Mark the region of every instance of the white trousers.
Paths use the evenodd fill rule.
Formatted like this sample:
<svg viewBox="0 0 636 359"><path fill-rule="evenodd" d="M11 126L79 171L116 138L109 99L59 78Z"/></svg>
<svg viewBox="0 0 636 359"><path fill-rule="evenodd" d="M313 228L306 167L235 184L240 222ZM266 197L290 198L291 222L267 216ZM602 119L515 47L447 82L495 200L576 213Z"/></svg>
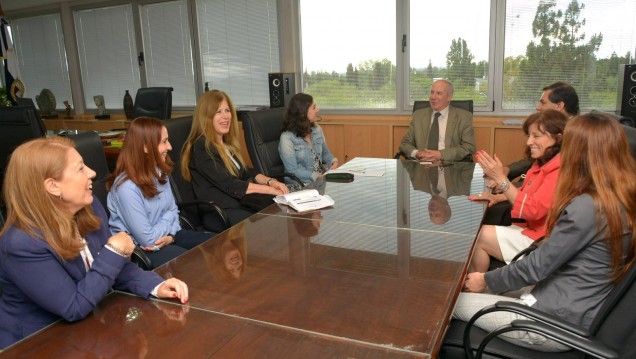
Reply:
<svg viewBox="0 0 636 359"><path fill-rule="evenodd" d="M460 293L453 315L454 318L467 322L480 310L499 301L511 301L526 305L521 299L498 295L479 293ZM557 352L569 350L569 348L552 340L548 339L543 336L525 331L512 331L498 336L502 339L517 345L535 350L549 352ZM521 315L503 311L485 314L475 322L476 326L489 332L493 331L504 325L510 324L513 320L520 319L530 319Z"/></svg>

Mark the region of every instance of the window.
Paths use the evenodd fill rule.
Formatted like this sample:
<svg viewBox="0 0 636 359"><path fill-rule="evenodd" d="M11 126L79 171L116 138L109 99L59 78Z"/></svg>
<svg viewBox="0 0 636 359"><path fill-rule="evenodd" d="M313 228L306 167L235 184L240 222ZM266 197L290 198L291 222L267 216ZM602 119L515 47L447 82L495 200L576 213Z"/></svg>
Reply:
<svg viewBox="0 0 636 359"><path fill-rule="evenodd" d="M636 2L620 0L478 0L474 1L452 0L432 4L423 0L397 1L385 0L353 1L300 0L303 90L313 95L322 108L345 109L386 109L409 110L415 100L426 98L431 81L444 77L455 84L454 99L473 99L476 111L507 113L533 111L543 87L558 81L571 82L579 94L582 109L614 110L616 106L618 68L620 64L633 63L636 38Z"/></svg>
<svg viewBox="0 0 636 359"><path fill-rule="evenodd" d="M140 85L140 78L131 5L123 5L75 11L74 18L82 80L85 100L87 109L97 109L92 98L97 95L104 95L106 109L123 109L123 99L126 89L134 97Z"/></svg>
<svg viewBox="0 0 636 359"><path fill-rule="evenodd" d="M375 108L392 109L396 108L396 5L394 0L300 0L303 78L302 79L302 91L312 95L320 108Z"/></svg>
<svg viewBox="0 0 636 359"><path fill-rule="evenodd" d="M548 1L508 0L506 4L505 31L505 48L503 72L503 109L534 109L543 87L558 81L568 82L574 86L579 96L581 109L616 110L617 74L619 64L634 63L634 45L636 41L636 27L633 20L636 16L636 2L619 0L596 0Z"/></svg>
<svg viewBox="0 0 636 359"><path fill-rule="evenodd" d="M268 72L280 72L279 59L277 14L276 0L197 0L196 8L203 77L210 89L219 89L228 93L236 105L269 105Z"/></svg>
<svg viewBox="0 0 636 359"><path fill-rule="evenodd" d="M72 104L72 99L68 68L61 22L59 13L39 16L20 18L12 21L12 30L20 74L25 87L25 97L34 98L45 88L51 90L56 98L56 108L64 108L63 101L68 101Z"/></svg>
<svg viewBox="0 0 636 359"><path fill-rule="evenodd" d="M410 55L409 82L409 99L408 108L412 107L414 101L428 98L431 84L435 79L446 78L452 82L455 89L453 98L457 100L472 99L475 107L486 106L488 102L489 79L488 75L490 8L490 0L476 0L472 1L456 0L449 0L435 3L435 10L431 12L431 3L423 1L410 1L410 39L408 43Z"/></svg>
<svg viewBox="0 0 636 359"><path fill-rule="evenodd" d="M196 102L194 73L187 5L185 0L180 0L140 6L141 24L143 39L143 49L147 83L147 87L174 87L172 96L173 106L195 106Z"/></svg>

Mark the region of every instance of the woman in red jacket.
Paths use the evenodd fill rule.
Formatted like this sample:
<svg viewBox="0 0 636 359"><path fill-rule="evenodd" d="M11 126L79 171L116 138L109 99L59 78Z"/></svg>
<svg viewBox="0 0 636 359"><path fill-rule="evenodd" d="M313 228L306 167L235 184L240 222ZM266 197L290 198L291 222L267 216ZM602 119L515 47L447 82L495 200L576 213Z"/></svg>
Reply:
<svg viewBox="0 0 636 359"><path fill-rule="evenodd" d="M522 187L518 189L510 183L503 169L503 165L496 154L492 157L484 151L478 151L474 159L483 169L485 176L491 179L496 185L497 194L483 192L477 195L469 196L469 199L477 201L484 200L491 206L498 202L509 201L512 205L511 217L524 219L526 223L516 223L510 226L483 225L478 236L469 270L469 272L486 272L490 264L490 256L509 263L516 254L546 234L546 220L551 204L560 168L560 151L563 133L567 119L565 115L555 110L546 110L530 115L524 122L523 129L528 138L527 141L526 158L535 162L526 174Z"/></svg>

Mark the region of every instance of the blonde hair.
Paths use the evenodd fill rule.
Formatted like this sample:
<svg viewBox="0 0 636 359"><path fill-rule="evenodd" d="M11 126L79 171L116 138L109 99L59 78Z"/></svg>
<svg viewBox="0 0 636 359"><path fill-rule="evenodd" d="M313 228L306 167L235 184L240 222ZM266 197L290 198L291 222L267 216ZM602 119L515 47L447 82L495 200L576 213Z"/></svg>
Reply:
<svg viewBox="0 0 636 359"><path fill-rule="evenodd" d="M48 192L45 188L45 180L49 178L56 180L62 180L65 168L67 167L70 151L74 149L74 144L71 140L61 137L52 137L33 140L18 146L12 154L6 170L3 187L4 197L7 208L7 216L6 223L0 232L1 236L12 226L48 243L59 256L65 260L76 258L84 244L77 240L76 233L76 227L82 237L100 227L100 218L95 215L91 206L86 206L76 213L74 217L61 210L56 203L62 200Z"/></svg>
<svg viewBox="0 0 636 359"><path fill-rule="evenodd" d="M231 174L235 176L240 175L231 158L225 150L227 148L239 161L244 166L245 164L240 152L239 130L235 106L228 95L224 92L219 90L210 90L201 95L198 101L193 117L193 121L191 130L182 150L182 156L181 169L184 179L189 182L192 178L189 167L193 147L195 142L202 137L205 139L205 147L207 152L211 155L210 145L214 146L219 154L226 170ZM223 136L223 143L219 143L212 121L224 99L227 103L231 112L232 118L229 132Z"/></svg>

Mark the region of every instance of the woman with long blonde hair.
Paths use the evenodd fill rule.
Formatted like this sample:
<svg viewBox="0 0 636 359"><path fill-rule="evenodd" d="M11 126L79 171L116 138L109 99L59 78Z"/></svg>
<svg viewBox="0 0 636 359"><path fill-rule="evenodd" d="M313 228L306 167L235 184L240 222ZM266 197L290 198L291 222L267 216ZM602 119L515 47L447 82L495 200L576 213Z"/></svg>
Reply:
<svg viewBox="0 0 636 359"><path fill-rule="evenodd" d="M485 273L476 272L468 274L464 289L471 292L482 292L488 289L493 293L527 288L519 298L514 300L582 327L588 328L614 285L634 262L636 255L636 165L631 155L623 127L609 115L598 112L577 116L568 122L563 135L561 169L548 218L546 240L530 255L507 266ZM480 293L461 293L454 312L456 318L467 321L479 310L500 300L513 300L511 297ZM564 351L566 347L542 336L523 331L504 334L501 338L519 345L545 351ZM526 319L519 314L497 312L484 315L476 323L480 328L491 331L516 319Z"/></svg>
<svg viewBox="0 0 636 359"><path fill-rule="evenodd" d="M21 145L13 152L5 173L3 189L8 218L0 233L0 282L4 290L0 300L0 348L4 348L60 319L77 321L90 314L97 304L113 288L132 292L143 297L178 298L185 303L189 298L186 284L175 278L164 280L155 273L143 271L129 260L135 244L125 231L111 235L105 210L93 196L91 183L96 173L86 166L71 140L60 137L36 139Z"/></svg>
<svg viewBox="0 0 636 359"><path fill-rule="evenodd" d="M214 201L225 210L232 226L256 212L273 203L272 196L288 193L288 187L274 179L246 168L240 152L239 129L235 107L230 98L224 91L212 90L205 93L199 98L193 118L192 129L183 148L181 169L184 179L192 182L195 194L198 199Z"/></svg>

